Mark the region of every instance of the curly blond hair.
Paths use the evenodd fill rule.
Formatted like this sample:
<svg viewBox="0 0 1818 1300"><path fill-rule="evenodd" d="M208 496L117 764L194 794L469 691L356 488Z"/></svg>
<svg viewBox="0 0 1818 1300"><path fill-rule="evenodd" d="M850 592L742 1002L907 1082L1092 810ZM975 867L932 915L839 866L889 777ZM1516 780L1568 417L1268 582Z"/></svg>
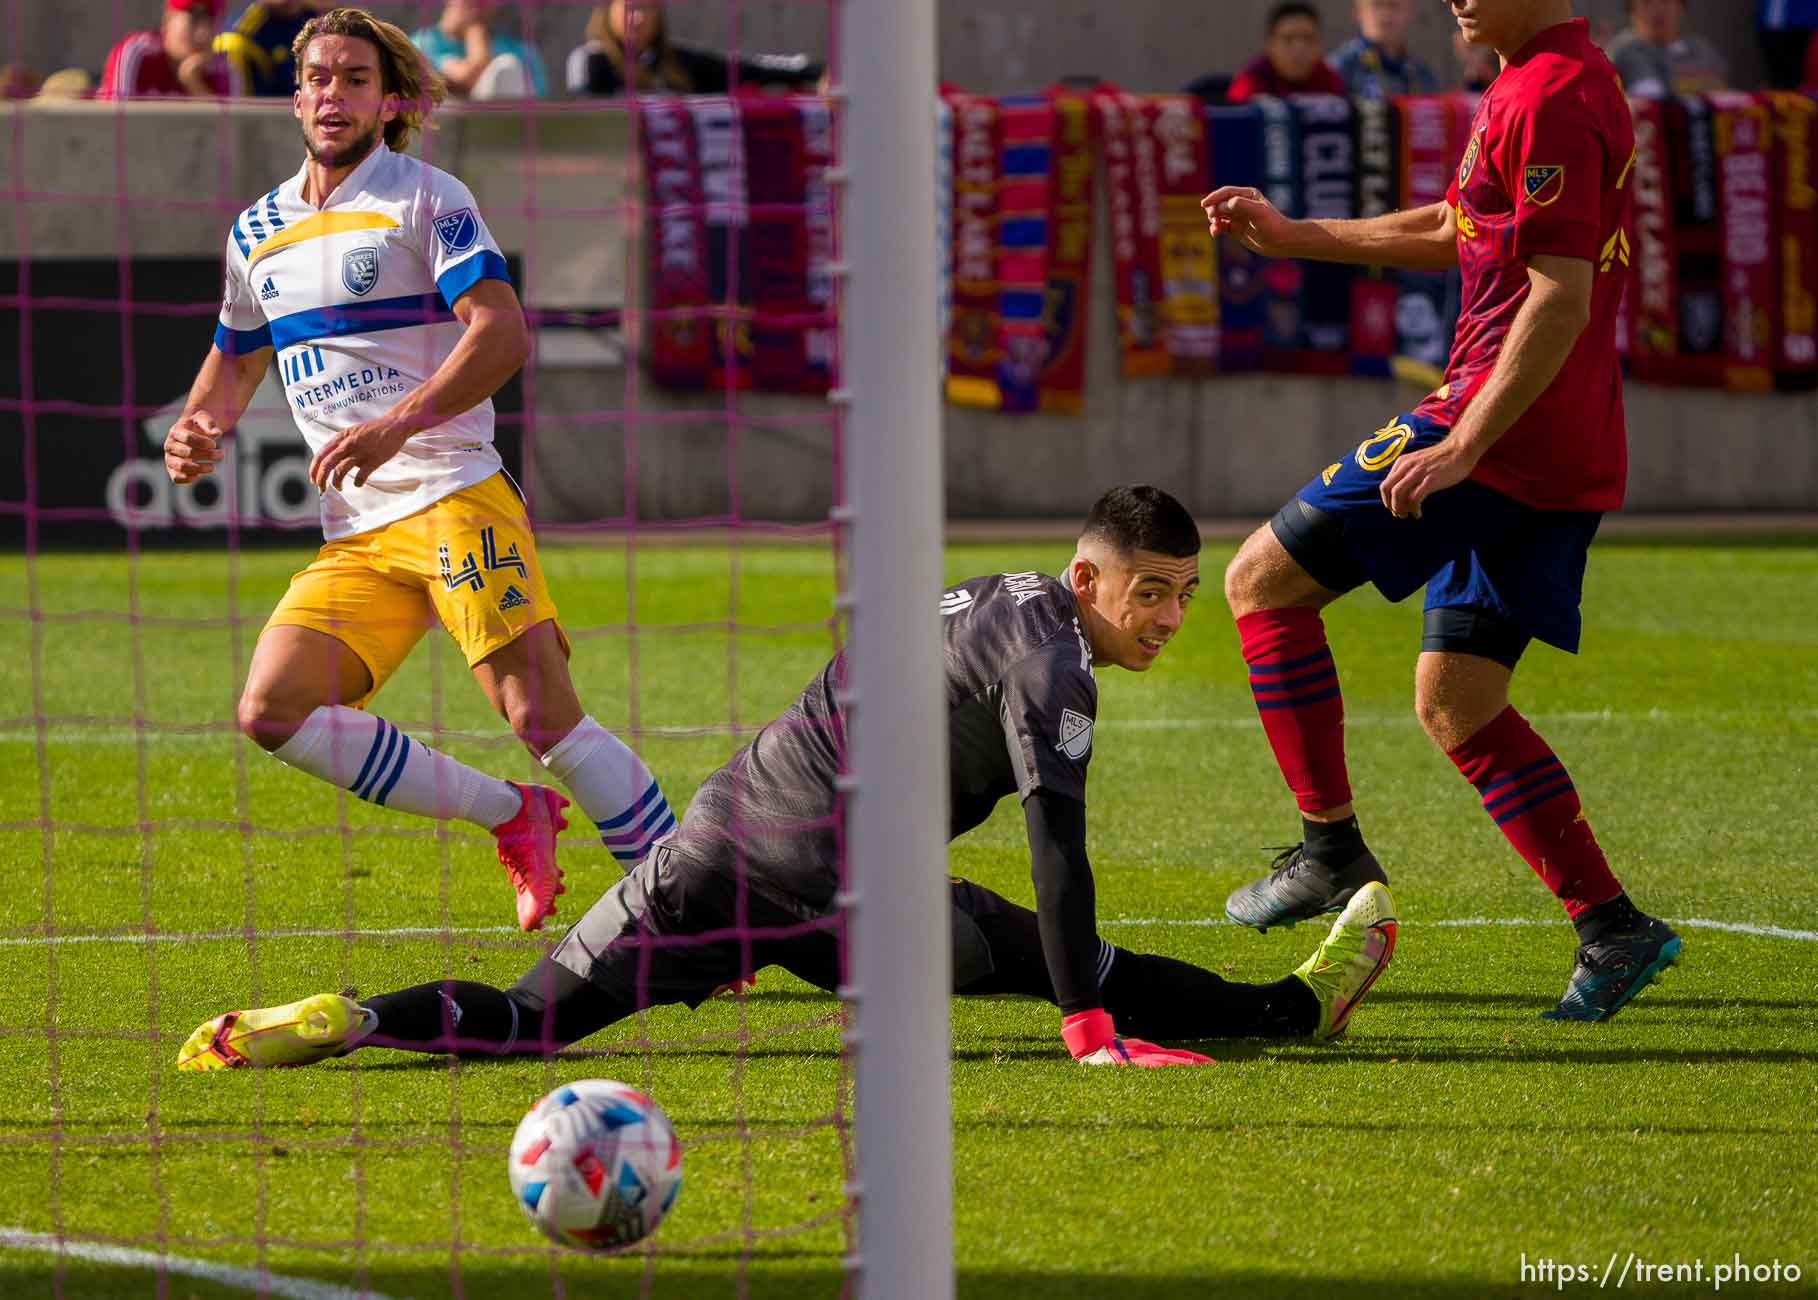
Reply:
<svg viewBox="0 0 1818 1300"><path fill-rule="evenodd" d="M292 43L293 65L301 78L307 47L316 37L333 36L363 39L378 50L382 92L399 98L399 113L384 127L384 141L393 151L405 149L418 129L430 127L429 118L446 97L446 85L402 29L355 7L337 7L309 20Z"/></svg>

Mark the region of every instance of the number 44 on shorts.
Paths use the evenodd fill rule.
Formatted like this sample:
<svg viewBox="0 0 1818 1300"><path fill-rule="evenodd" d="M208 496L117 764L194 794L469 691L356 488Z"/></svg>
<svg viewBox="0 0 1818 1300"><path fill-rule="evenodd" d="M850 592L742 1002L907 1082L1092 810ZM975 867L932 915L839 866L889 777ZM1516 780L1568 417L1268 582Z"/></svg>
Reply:
<svg viewBox="0 0 1818 1300"><path fill-rule="evenodd" d="M440 574L448 590L452 591L461 586L467 586L475 592L484 589L485 583L482 571L514 570L521 579L527 579L527 568L514 541L502 553L498 550L493 527L489 525L480 532L481 558L477 564L472 551L466 551L461 569L455 571L451 565L449 548L446 542L438 545L438 557Z"/></svg>

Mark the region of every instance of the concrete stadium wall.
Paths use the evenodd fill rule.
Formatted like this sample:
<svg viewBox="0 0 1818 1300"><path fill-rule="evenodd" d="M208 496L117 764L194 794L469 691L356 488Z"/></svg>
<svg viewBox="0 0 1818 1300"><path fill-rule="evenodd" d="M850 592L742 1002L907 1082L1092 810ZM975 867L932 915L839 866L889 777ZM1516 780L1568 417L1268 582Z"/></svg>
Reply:
<svg viewBox="0 0 1818 1300"><path fill-rule="evenodd" d="M1264 16L1275 0L939 0L939 75L979 93L1023 92L1065 75L1103 76L1134 90L1172 90L1205 73L1233 72L1258 51ZM160 4L152 0L9 0L0 11L0 62L22 61L44 72L73 64L99 73L107 51L123 29L155 26ZM799 51L826 57L826 10L803 0L685 0L669 7L677 35L722 49L734 44L751 51ZM542 0L528 9L502 5L501 27L534 38L557 87L568 52L579 42L591 5L584 0ZM1688 0L1688 26L1714 41L1729 56L1739 86L1755 86L1762 66L1753 35L1753 0ZM1438 0L1416 0L1415 51L1443 73L1453 67L1450 20ZM429 0L378 0L365 6L410 30L435 22L442 6ZM1353 33L1353 0L1315 0L1332 45ZM1577 0L1575 11L1612 31L1623 26L1624 0ZM244 7L244 0L227 0L230 19Z"/></svg>
<svg viewBox="0 0 1818 1300"><path fill-rule="evenodd" d="M1200 516L1263 516L1316 471L1419 397L1386 381L1265 376L1125 382L1117 375L1107 239L1096 238L1089 320L1088 403L1083 417L1012 417L948 407L946 424L948 512L964 520L1078 515L1111 482L1146 480L1169 486ZM555 520L614 518L625 514L626 394L636 388L633 412L668 411L662 423L637 426L635 505L641 519L713 516L729 511L728 469L736 470L740 511L748 517L794 520L822 517L830 504L831 455L824 406L799 399L747 394L736 433L727 431L723 395L665 395L623 365L623 341L615 331L543 330L527 388L535 425L527 482L540 517ZM0 106L0 178L22 177L37 197L0 222L0 258L219 256L232 215L300 161L288 106L158 105L121 113L104 105ZM429 141L429 156L466 179L507 251L524 257L526 301L549 310L635 305L638 287L621 274L638 256L636 237L613 214L628 182L623 114L579 114L552 108L533 115L452 112ZM1818 510L1818 397L1738 395L1629 385L1630 508L1657 511ZM575 218L529 210L551 206L609 213ZM212 283L196 287L198 301L214 295ZM535 131L534 163L524 142Z"/></svg>

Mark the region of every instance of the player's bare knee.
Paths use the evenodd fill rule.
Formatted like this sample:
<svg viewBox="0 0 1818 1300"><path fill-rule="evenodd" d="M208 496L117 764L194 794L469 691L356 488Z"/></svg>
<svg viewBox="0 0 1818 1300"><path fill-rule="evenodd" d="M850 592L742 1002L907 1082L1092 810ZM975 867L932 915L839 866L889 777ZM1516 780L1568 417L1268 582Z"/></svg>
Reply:
<svg viewBox="0 0 1818 1300"><path fill-rule="evenodd" d="M247 738L269 752L280 748L292 738L312 710L298 708L274 695L249 685L239 699L236 710L236 722L239 730Z"/></svg>
<svg viewBox="0 0 1818 1300"><path fill-rule="evenodd" d="M574 722L559 716L561 711L548 705L528 691L505 691L498 702L498 711L521 742L538 757L556 745L573 728Z"/></svg>
<svg viewBox="0 0 1818 1300"><path fill-rule="evenodd" d="M1422 674L1417 679L1415 698L1416 715L1424 731L1437 747L1448 752L1464 742L1495 718L1507 704L1506 696L1471 688L1478 684L1462 681L1450 681L1443 676Z"/></svg>
<svg viewBox="0 0 1818 1300"><path fill-rule="evenodd" d="M1227 603L1235 617L1256 609L1268 607L1268 588L1267 575L1269 570L1267 544L1275 542L1265 527L1250 536L1227 565L1224 574L1224 589Z"/></svg>

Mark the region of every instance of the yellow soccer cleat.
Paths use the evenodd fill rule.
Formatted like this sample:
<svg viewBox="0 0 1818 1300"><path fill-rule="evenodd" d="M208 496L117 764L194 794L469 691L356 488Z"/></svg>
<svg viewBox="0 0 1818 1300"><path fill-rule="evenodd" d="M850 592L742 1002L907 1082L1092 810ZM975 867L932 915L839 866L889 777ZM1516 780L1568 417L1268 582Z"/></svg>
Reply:
<svg viewBox="0 0 1818 1300"><path fill-rule="evenodd" d="M207 1071L257 1066L268 1067L305 1065L323 1060L357 1044L377 1023L377 1016L346 997L336 994L318 994L283 1006L225 1013L199 1026L186 1041L176 1057L178 1070Z"/></svg>
<svg viewBox="0 0 1818 1300"><path fill-rule="evenodd" d="M1396 944L1397 925L1392 897L1385 885L1371 881L1359 888L1333 925L1326 939L1294 974L1307 984L1320 1003L1320 1020L1313 1036L1330 1040L1344 1033L1351 1015L1389 962Z"/></svg>

